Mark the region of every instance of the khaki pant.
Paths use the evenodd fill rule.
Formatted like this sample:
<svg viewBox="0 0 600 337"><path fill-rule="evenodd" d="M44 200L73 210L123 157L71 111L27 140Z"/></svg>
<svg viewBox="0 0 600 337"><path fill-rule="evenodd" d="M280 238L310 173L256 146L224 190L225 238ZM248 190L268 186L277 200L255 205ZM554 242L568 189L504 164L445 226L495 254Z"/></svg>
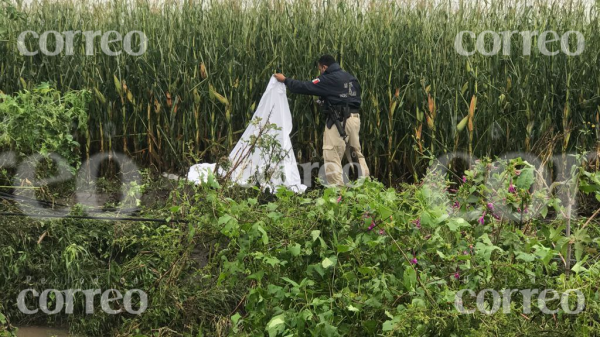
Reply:
<svg viewBox="0 0 600 337"><path fill-rule="evenodd" d="M342 159L345 154L349 162L358 162L360 168L359 177L365 176L369 176L369 170L364 157L362 153L359 139L360 121L359 114L352 114L346 121L345 130L347 137L345 142L340 136L336 126L334 124L329 130L326 125L323 137L323 153L325 165L325 171L328 184L334 184L340 186L344 186L342 164L341 166ZM344 173L348 174L348 170Z"/></svg>

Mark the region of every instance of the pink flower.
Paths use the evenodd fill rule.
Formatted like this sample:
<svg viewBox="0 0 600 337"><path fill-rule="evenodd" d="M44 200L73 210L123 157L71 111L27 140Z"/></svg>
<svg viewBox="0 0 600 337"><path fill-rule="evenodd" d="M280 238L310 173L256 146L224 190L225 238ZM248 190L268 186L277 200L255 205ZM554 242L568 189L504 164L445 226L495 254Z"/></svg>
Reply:
<svg viewBox="0 0 600 337"><path fill-rule="evenodd" d="M467 179L466 176L463 175L462 178L463 183L466 183Z"/></svg>
<svg viewBox="0 0 600 337"><path fill-rule="evenodd" d="M521 173L521 170L515 170L515 173L518 177Z"/></svg>
<svg viewBox="0 0 600 337"><path fill-rule="evenodd" d="M385 233L386 232L382 229L380 229L379 232L380 235L384 235Z"/></svg>
<svg viewBox="0 0 600 337"><path fill-rule="evenodd" d="M480 218L479 217L478 221L482 226L484 223L484 218L486 214L485 210L484 212Z"/></svg>
<svg viewBox="0 0 600 337"><path fill-rule="evenodd" d="M368 230L371 231L376 225L374 221L373 221L369 227Z"/></svg>
<svg viewBox="0 0 600 337"><path fill-rule="evenodd" d="M460 277L460 275L458 271L457 270L454 274L454 277L457 281Z"/></svg>
<svg viewBox="0 0 600 337"><path fill-rule="evenodd" d="M418 262L417 258L415 257L409 262L412 264L416 265Z"/></svg>
<svg viewBox="0 0 600 337"><path fill-rule="evenodd" d="M487 205L488 209L492 211L494 210L494 206L493 203L487 203Z"/></svg>
<svg viewBox="0 0 600 337"><path fill-rule="evenodd" d="M512 181L509 186L509 190L508 188L509 193L515 193L516 191L516 189L512 183Z"/></svg>
<svg viewBox="0 0 600 337"><path fill-rule="evenodd" d="M342 199L342 196L339 196L337 200L337 203L340 203Z"/></svg>
<svg viewBox="0 0 600 337"><path fill-rule="evenodd" d="M498 220L502 219L499 217L501 216L496 215L498 214L493 214L493 217Z"/></svg>
<svg viewBox="0 0 600 337"><path fill-rule="evenodd" d="M468 255L468 252L467 251L463 251L463 255Z"/></svg>
<svg viewBox="0 0 600 337"><path fill-rule="evenodd" d="M417 218L414 222L417 229L421 229L420 217L418 220Z"/></svg>

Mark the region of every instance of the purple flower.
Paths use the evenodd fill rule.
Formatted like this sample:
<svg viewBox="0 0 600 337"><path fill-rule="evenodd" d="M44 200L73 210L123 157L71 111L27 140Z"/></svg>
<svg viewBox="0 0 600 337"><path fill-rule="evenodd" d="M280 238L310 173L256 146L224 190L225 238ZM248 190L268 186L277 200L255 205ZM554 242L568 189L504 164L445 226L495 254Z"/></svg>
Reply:
<svg viewBox="0 0 600 337"><path fill-rule="evenodd" d="M466 183L467 179L465 175L463 175L462 178L463 183Z"/></svg>
<svg viewBox="0 0 600 337"><path fill-rule="evenodd" d="M463 251L463 255L468 255L468 252L467 251Z"/></svg>
<svg viewBox="0 0 600 337"><path fill-rule="evenodd" d="M487 203L487 208L492 211L494 210L494 206L493 203Z"/></svg>
<svg viewBox="0 0 600 337"><path fill-rule="evenodd" d="M417 258L415 257L409 262L412 264L416 265L418 262Z"/></svg>
<svg viewBox="0 0 600 337"><path fill-rule="evenodd" d="M484 212L480 218L479 217L478 221L482 226L484 223L484 218L486 214L485 210Z"/></svg>
<svg viewBox="0 0 600 337"><path fill-rule="evenodd" d="M417 228L417 229L421 229L421 226L420 219L421 218L417 219L414 221L415 225Z"/></svg>
<svg viewBox="0 0 600 337"><path fill-rule="evenodd" d="M454 274L454 277L457 281L460 277L460 275L458 271L457 270Z"/></svg>
<svg viewBox="0 0 600 337"><path fill-rule="evenodd" d="M455 201L453 205L453 208L460 208L460 203L457 201Z"/></svg>
<svg viewBox="0 0 600 337"><path fill-rule="evenodd" d="M516 189L512 183L512 181L509 186L509 190L508 188L509 193L515 193L516 191Z"/></svg>
<svg viewBox="0 0 600 337"><path fill-rule="evenodd" d="M385 233L386 232L382 229L380 229L379 232L380 235L384 235Z"/></svg>
<svg viewBox="0 0 600 337"><path fill-rule="evenodd" d="M523 212L523 213L527 214L528 213L528 209L526 207Z"/></svg>
<svg viewBox="0 0 600 337"><path fill-rule="evenodd" d="M374 221L373 221L369 227L368 230L371 231L376 225Z"/></svg>
<svg viewBox="0 0 600 337"><path fill-rule="evenodd" d="M493 217L498 220L502 219L499 217L501 216L496 215L498 214L493 214Z"/></svg>

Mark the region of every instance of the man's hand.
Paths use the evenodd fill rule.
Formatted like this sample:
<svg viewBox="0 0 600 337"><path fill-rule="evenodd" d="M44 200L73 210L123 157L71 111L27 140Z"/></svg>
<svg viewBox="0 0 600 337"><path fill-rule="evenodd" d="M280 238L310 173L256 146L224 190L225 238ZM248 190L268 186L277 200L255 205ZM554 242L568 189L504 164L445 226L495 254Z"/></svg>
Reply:
<svg viewBox="0 0 600 337"><path fill-rule="evenodd" d="M274 77L280 82L284 82L286 78L283 74L279 73L276 73L275 75L274 73Z"/></svg>

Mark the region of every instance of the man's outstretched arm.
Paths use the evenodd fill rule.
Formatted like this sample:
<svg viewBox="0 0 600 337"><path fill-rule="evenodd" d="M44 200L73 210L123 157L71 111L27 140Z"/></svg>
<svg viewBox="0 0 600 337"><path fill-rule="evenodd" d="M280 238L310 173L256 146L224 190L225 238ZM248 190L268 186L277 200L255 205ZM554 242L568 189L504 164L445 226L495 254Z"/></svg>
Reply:
<svg viewBox="0 0 600 337"><path fill-rule="evenodd" d="M286 78L283 74L275 74L276 79L280 82L283 82L292 93L308 95L323 96L327 96L329 93L322 81L322 78L318 78L312 81L305 81L295 80L290 78Z"/></svg>

